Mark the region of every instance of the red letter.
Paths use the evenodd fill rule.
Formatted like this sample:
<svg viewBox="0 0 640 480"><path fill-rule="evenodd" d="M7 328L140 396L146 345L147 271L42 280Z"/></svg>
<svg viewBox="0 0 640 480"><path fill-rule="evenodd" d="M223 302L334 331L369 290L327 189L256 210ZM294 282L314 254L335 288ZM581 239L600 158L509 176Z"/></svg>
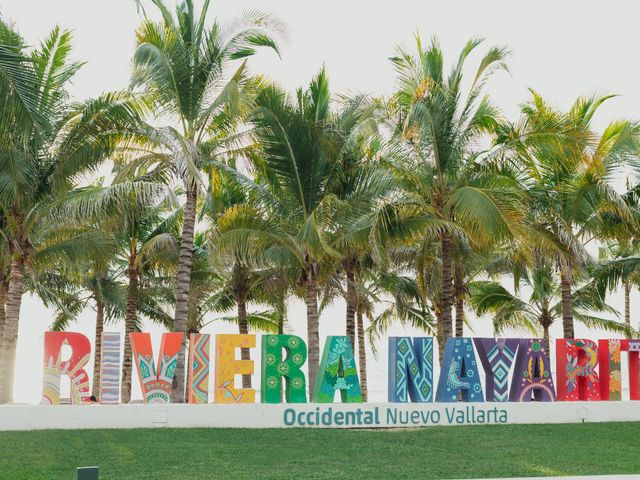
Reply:
<svg viewBox="0 0 640 480"><path fill-rule="evenodd" d="M557 390L557 399L561 401L594 400L600 400L600 391L599 378L596 368L598 364L598 348L593 341L586 339L558 339L556 352L557 380L556 386Z"/></svg>
<svg viewBox="0 0 640 480"><path fill-rule="evenodd" d="M83 334L71 332L45 332L44 341L44 379L42 404L56 405L60 403L60 375L67 375L71 382L71 400L74 405L89 402L90 393L88 376L83 367L87 364L91 351L91 346L88 338ZM62 345L68 345L72 350L70 358L62 363L61 358Z"/></svg>

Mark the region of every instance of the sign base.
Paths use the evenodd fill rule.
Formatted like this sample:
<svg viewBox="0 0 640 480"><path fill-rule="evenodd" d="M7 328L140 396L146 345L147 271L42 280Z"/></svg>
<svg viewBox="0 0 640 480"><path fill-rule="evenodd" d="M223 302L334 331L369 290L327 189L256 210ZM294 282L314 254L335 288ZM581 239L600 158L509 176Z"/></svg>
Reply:
<svg viewBox="0 0 640 480"><path fill-rule="evenodd" d="M11 405L0 405L0 431L55 429L114 429L137 428L319 428L393 428L476 425L640 421L640 401L602 401L598 402L462 403L437 403L285 404L211 404L201 405L179 404L136 404L107 406L95 405L78 406L70 405L49 406Z"/></svg>

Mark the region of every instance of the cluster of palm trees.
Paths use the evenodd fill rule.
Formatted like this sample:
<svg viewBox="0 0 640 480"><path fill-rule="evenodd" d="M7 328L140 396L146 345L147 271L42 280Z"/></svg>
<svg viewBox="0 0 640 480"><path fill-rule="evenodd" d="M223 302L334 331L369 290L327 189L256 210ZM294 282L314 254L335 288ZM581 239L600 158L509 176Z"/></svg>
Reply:
<svg viewBox="0 0 640 480"><path fill-rule="evenodd" d="M484 91L488 78L506 65L508 50L496 47L483 50L482 40L470 40L449 68L437 40L425 44L416 36L414 52L400 49L391 61L397 73L397 91L387 98L333 93L324 68L303 88L291 93L248 69L247 59L262 48L278 54L282 25L269 14L249 12L227 25L211 20L208 0L199 8L190 0L181 0L174 11L161 0L152 0L137 30L130 89L76 103L67 90L81 64L71 61L71 34L56 27L36 49L27 46L14 25L0 21L0 403L11 401L17 336L23 294L32 293L57 312L52 328L64 329L88 306L96 310L96 367L99 363L100 335L106 322L124 319L126 333L137 331L145 318L186 334L201 331L210 317L236 323L240 333L256 330L284 333L288 299L296 295L306 303L309 385L314 385L319 364L319 314L340 297L346 304L346 334L357 347L364 394L366 399L366 339L374 343L394 321L413 326L437 336L441 351L446 337L465 335L466 312L490 316L496 333L520 328L549 339L549 326L561 319L566 337L574 336L574 321L633 336L628 296L640 278L638 267L639 185L633 182L640 145L640 123L617 119L597 134L591 120L607 97L579 97L568 112L557 111L533 90L517 121L506 120ZM627 305L624 321L612 320L605 294L623 284ZM171 400L185 401L185 346L183 342ZM121 401L131 400L131 346L125 342ZM632 178L623 190L614 184L621 174ZM600 259L590 255L591 245L601 246Z"/></svg>

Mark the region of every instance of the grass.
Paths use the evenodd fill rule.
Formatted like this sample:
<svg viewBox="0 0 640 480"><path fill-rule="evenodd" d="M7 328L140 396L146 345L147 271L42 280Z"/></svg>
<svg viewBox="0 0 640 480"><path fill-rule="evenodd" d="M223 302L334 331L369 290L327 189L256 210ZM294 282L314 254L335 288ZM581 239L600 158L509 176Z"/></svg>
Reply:
<svg viewBox="0 0 640 480"><path fill-rule="evenodd" d="M99 465L100 480L253 479L304 479L469 478L511 476L584 475L640 472L640 457L639 453L640 423L486 426L470 427L434 427L417 430L393 431L276 429L270 430L210 429L100 430L16 432L0 432L0 479L58 480L76 478L75 467Z"/></svg>

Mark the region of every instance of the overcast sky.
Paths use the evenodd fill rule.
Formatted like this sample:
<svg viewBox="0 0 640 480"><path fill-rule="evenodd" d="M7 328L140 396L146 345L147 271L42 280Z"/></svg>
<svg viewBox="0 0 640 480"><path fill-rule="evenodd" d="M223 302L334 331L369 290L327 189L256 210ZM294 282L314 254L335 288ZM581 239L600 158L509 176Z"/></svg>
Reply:
<svg viewBox="0 0 640 480"><path fill-rule="evenodd" d="M510 73L498 73L487 86L494 101L510 119L516 117L519 103L528 99L527 88L534 88L562 108L568 107L579 94L615 93L621 96L606 103L595 120L601 129L613 118L638 118L640 109L639 69L637 65L640 6L637 2L576 0L527 2L485 0L481 1L434 2L427 0L398 0L391 2L356 0L326 0L313 2L301 0L213 0L213 11L220 20L230 19L246 9L267 9L287 24L287 38L282 45L282 59L271 53L264 53L251 60L251 70L265 74L290 89L303 85L325 64L334 90L387 94L394 89L394 71L388 59L399 45L410 48L416 31L426 40L435 35L440 39L449 65L468 38L479 36L487 39L487 44L507 45L512 52L509 61ZM134 48L134 31L140 20L133 0L0 0L0 12L4 20L13 20L29 43L36 44L56 24L74 31L76 58L88 62L77 76L73 92L77 98L88 98L109 90L122 89L128 86L130 61ZM16 384L16 401L37 403L41 393L42 335L52 318L37 300L25 297L20 331L18 380ZM377 360L369 355L373 400L386 400L386 356L384 347ZM344 305L338 304L323 315L321 334L342 334L344 330ZM300 335L305 336L304 306L294 301L290 310L291 328ZM88 309L73 330L85 332L93 339L93 312ZM488 319L474 322L475 335L492 335ZM610 299L615 308L623 308L619 293ZM229 329L215 324L207 331L214 333ZM636 292L632 302L633 314L640 308ZM578 327L577 335L599 335ZM561 336L560 326L556 325L552 334ZM395 328L392 333L403 334L403 328ZM110 329L123 329L120 324Z"/></svg>

